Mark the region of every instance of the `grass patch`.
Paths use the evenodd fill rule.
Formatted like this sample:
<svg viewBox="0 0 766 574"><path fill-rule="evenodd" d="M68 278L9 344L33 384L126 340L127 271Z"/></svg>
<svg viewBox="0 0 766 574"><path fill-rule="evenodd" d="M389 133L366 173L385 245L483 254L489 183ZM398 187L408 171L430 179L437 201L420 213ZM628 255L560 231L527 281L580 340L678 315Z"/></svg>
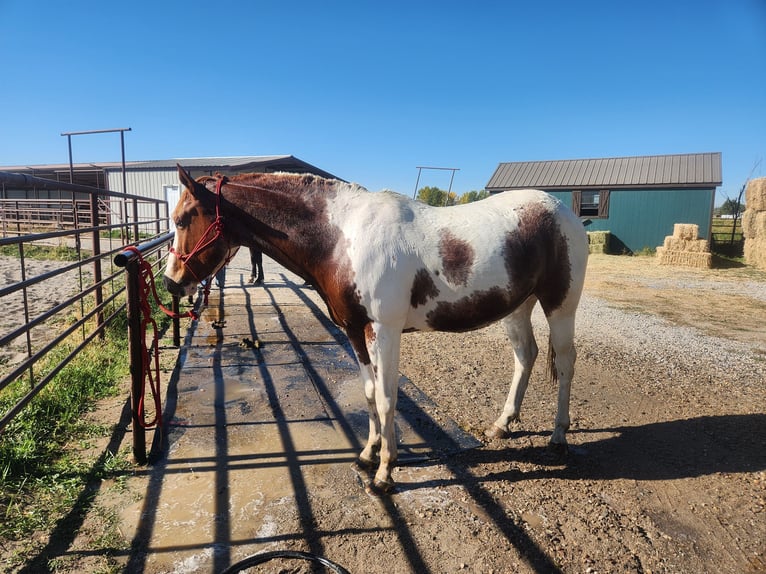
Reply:
<svg viewBox="0 0 766 574"><path fill-rule="evenodd" d="M17 539L37 530L48 528L65 509L71 506L84 486L83 479L90 471L78 459L67 456L65 448L70 441L80 441L97 436L107 436L110 429L86 423L82 416L93 408L95 401L118 393L129 371L129 362L125 346L124 325L115 325L108 329L104 341L98 345L89 345L46 386L11 422L0 437L0 509L3 519L0 523L0 537ZM21 378L0 393L0 412L5 412L28 391L28 382ZM45 362L52 368L69 350L60 347L49 355Z"/></svg>
<svg viewBox="0 0 766 574"><path fill-rule="evenodd" d="M24 254L26 258L41 260L72 261L79 261L78 253L76 249L62 244L57 246L33 245L25 244L24 249ZM19 257L19 253L18 244L6 245L0 246L0 255L15 257ZM89 252L82 250L79 252L84 258L90 256Z"/></svg>
<svg viewBox="0 0 766 574"><path fill-rule="evenodd" d="M13 557L5 553L4 559L32 567L49 567L65 553L71 540L57 536L57 532L76 532L86 515L102 512L94 501L101 484L108 479L110 489L123 487L132 468L129 446L116 453L94 445L104 445L115 430L119 421L103 425L88 421L87 413L94 410L99 400L126 392L130 371L127 343L127 318L120 313L105 329L104 339L95 341L80 352L11 422L0 435L0 547L13 547ZM29 380L23 377L0 391L0 413L6 413L29 389ZM91 536L91 547L99 550L101 544L115 548L116 518L105 511L97 519L104 524L98 536ZM48 354L36 368L37 377L41 378L58 364L72 349L63 343ZM155 318L161 333L169 326L170 320L153 305ZM157 286L161 298L170 299L160 282ZM51 540L42 555L39 540Z"/></svg>

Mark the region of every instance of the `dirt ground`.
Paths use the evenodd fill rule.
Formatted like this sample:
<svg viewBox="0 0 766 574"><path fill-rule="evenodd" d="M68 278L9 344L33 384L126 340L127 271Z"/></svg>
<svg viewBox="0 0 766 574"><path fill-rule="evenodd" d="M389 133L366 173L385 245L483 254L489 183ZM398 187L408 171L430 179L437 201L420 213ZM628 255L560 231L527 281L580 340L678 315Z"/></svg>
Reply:
<svg viewBox="0 0 766 574"><path fill-rule="evenodd" d="M564 572L571 573L766 572L766 380L766 301L750 287L766 285L766 275L746 268L704 271L658 266L649 258L592 256L579 325L577 374L572 388L570 450L562 459L546 449L554 417L556 389L544 381L542 360L538 361L515 432L509 440L494 440L444 459L396 469L397 491L381 500L354 492L339 492L351 482L347 471L337 477L338 491L312 495L314 540L281 544L297 551L321 546L325 555L355 573L459 572L488 573ZM484 441L484 430L497 416L507 393L513 360L499 325L469 334L411 334L404 337L400 371L437 404L437 415L453 419L463 430ZM714 347L734 341L749 369L741 370L736 361L712 372L704 362L682 361L689 344L702 337ZM93 571L99 563L86 549L98 534L98 519L87 519L74 545L81 562L68 562L70 571ZM648 352L641 340L688 332L695 337ZM292 513L276 514L275 532L306 529ZM135 490L108 488L111 506L131 503ZM253 572L304 572L294 562ZM635 324L635 338L615 329L615 316L625 325ZM174 572L209 572L189 562ZM541 349L546 336L543 329L537 336Z"/></svg>
<svg viewBox="0 0 766 574"><path fill-rule="evenodd" d="M738 376L736 362L723 374L692 368L666 368L685 351L683 340L660 356L643 354L638 331L634 343L621 341L629 352L614 353L609 325L578 316L589 331L580 333L578 361L571 406L573 421L569 454L562 462L546 452L545 445L554 414L554 389L543 383L541 370L529 388L517 434L509 441L493 441L448 463L464 487L486 512L472 552L460 552L469 571L660 572L766 572L766 383L762 369L754 375ZM745 269L702 271L657 266L650 258L592 256L584 292L602 304L623 312L626 321L636 315L654 315L703 334L747 343L756 365L766 361L766 301L750 294L752 284L763 284L764 274ZM505 374L510 364L499 327L481 331L471 345L459 336L417 334L405 341L401 370L436 401L445 413L478 435L486 422L493 420L505 394ZM425 359L423 348L431 342L443 350L438 361ZM455 352L479 347L481 353Z"/></svg>

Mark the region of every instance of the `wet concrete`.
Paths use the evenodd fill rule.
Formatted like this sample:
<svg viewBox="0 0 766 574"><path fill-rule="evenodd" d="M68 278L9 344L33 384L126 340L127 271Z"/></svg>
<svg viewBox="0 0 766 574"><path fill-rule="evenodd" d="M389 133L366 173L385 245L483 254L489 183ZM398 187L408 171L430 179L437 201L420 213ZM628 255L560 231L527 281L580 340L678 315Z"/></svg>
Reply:
<svg viewBox="0 0 766 574"><path fill-rule="evenodd" d="M353 507L355 498L368 496L350 468L367 437L367 410L355 360L345 336L327 318L322 300L297 277L265 257L266 279L264 286L248 285L249 261L246 249L230 263L224 289L213 288L201 318L190 325L174 376L169 380L165 410L165 432L154 441L162 454L148 470L150 484L144 497L122 510L123 524L136 526L128 572L219 572L246 555L279 547L279 543L312 536L312 498L323 497ZM402 377L397 418L400 463L406 465L477 446L478 442L439 414L437 407L410 382Z"/></svg>

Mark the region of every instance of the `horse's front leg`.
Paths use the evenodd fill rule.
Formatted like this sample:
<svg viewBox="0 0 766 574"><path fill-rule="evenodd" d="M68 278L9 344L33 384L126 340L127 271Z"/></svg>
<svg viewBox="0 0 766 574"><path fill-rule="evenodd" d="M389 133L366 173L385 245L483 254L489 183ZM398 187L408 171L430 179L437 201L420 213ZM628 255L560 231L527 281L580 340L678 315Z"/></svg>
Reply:
<svg viewBox="0 0 766 574"><path fill-rule="evenodd" d="M398 370L401 336L401 330L377 323L371 323L365 331L365 337L372 365L374 385L374 404L380 427L380 438L379 463L374 482L375 490L384 493L389 492L395 484L391 474L397 459L397 446L394 420L396 407L399 376ZM371 420L376 416L371 413ZM372 441L368 441L368 446Z"/></svg>

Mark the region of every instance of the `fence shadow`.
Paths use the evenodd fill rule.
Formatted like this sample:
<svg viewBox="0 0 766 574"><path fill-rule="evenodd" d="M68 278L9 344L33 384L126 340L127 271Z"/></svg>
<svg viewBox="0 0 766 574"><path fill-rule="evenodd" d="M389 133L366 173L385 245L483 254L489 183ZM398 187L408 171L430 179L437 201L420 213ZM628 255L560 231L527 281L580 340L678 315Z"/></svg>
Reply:
<svg viewBox="0 0 766 574"><path fill-rule="evenodd" d="M197 459L171 460L166 456L154 459L155 464L148 470L148 484L139 525L133 540L126 572L139 573L146 571L148 558L153 554L177 551L201 551L202 547L184 544L182 536L177 545L158 547L151 542L158 518L157 512L165 480L172 474L194 472L213 472L215 485L213 539L206 547L212 550L213 571L221 571L232 562L232 545L249 545L283 541L300 541L312 553L322 556L328 539L339 534L367 534L386 531L396 537L411 571L422 573L437 572L427 564L412 528L394 497L382 498L379 506L388 517L384 527L377 520L367 528L346 531L324 530L317 526L321 522L313 505L305 475L308 465L336 462L349 463L362 448L358 429L337 403L323 374L326 369L314 364L317 355L299 339L290 324L290 314L282 312L277 296L278 289L290 289L309 310L337 344L337 360L348 362L350 347L342 332L329 322L320 307L301 290L305 288L283 278L283 284L262 286L276 312L280 327L333 422L352 449L341 452L317 453L314 458L298 450L294 439L296 429L284 409L269 365L264 361L249 367L258 370L258 379L265 389L273 419L263 423L240 423L275 425L282 451L277 458L272 452L269 459L262 455L234 455L230 450L227 438L219 435L234 427L224 411L222 395L219 390L223 385L222 358L230 347L216 341L210 365L215 383L216 403L215 422L210 430L216 434L214 456ZM232 512L229 501L231 474L234 470L262 468L267 465L285 467L297 513L296 531L260 537L232 540ZM507 517L504 510L484 487L473 479L470 468L452 458L439 458L454 471L458 480L470 486L469 493L535 570L541 572L559 572L554 562L528 535L524 530ZM467 447L440 427L420 405L419 399L408 390L398 415L413 424L430 421L435 440L443 444L438 453L463 451ZM169 382L165 421L172 421L178 404L180 365ZM249 338L258 340L258 332L247 286L238 285L245 292ZM165 429L161 436L162 453L170 452L171 442L183 432L192 432L192 427L185 429ZM193 332L186 335L185 348L189 347ZM186 351L182 349L179 365L183 364ZM168 430L176 434L169 440Z"/></svg>
<svg viewBox="0 0 766 574"><path fill-rule="evenodd" d="M498 481L520 482L536 479L581 479L602 480L629 479L642 481L673 480L712 475L720 473L734 474L766 471L766 414L736 415L706 416L634 426L572 431L571 435L608 433L613 436L592 441L578 440L564 456L554 454L545 446L513 448L513 439L532 433L518 432L513 435L506 446L462 452L450 464L458 479L474 483L472 488L479 488L481 484ZM468 474L466 469L484 464L504 463L521 462L535 464L539 470L523 472L515 467L485 476ZM442 487L455 481L432 480L406 485L408 489Z"/></svg>

